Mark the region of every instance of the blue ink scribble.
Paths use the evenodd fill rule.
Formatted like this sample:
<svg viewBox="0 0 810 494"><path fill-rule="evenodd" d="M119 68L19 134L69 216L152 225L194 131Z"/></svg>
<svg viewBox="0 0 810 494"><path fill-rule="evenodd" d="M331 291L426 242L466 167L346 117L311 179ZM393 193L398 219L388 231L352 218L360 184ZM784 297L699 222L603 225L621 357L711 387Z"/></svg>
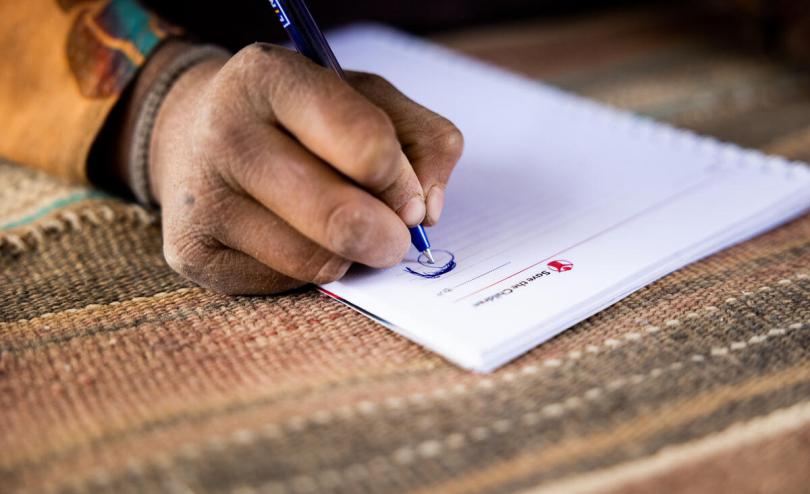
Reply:
<svg viewBox="0 0 810 494"><path fill-rule="evenodd" d="M418 261L421 266L429 269L429 271L421 272L408 267L403 268L405 271L416 276L429 279L435 279L451 271L456 267L455 257L451 252L440 250L434 250L434 252L441 252L445 253L449 256L449 260L444 265L432 265L428 263L426 259L423 259L424 255L420 255Z"/></svg>

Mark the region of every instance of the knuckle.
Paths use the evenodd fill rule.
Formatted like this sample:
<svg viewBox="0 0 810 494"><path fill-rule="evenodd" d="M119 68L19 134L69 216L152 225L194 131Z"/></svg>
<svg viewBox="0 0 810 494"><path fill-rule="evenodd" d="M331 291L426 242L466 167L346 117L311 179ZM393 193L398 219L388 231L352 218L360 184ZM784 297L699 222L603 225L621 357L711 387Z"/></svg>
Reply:
<svg viewBox="0 0 810 494"><path fill-rule="evenodd" d="M180 235L178 236L168 236L165 240L163 249L164 259L171 268L178 273L196 282L200 281L200 276L203 268L206 264L206 260L210 257L208 251L210 247L208 246L196 236L186 235Z"/></svg>
<svg viewBox="0 0 810 494"><path fill-rule="evenodd" d="M352 99L351 104L345 107L341 117L348 119L350 124L358 131L364 132L373 137L384 137L390 139L396 136L394 124L388 115L380 108L376 106L365 98L359 97L359 99ZM334 104L334 101L327 100L323 104Z"/></svg>
<svg viewBox="0 0 810 494"><path fill-rule="evenodd" d="M393 86L388 80L382 77L377 74L365 72L352 72L349 76L350 83L357 87L365 89L384 90L392 88Z"/></svg>
<svg viewBox="0 0 810 494"><path fill-rule="evenodd" d="M233 295L239 294L241 285L240 280L224 269L213 245L214 239L192 238L188 240L182 240L167 241L164 245L164 256L166 261L172 269L185 278L202 287L217 293Z"/></svg>
<svg viewBox="0 0 810 494"><path fill-rule="evenodd" d="M437 128L435 144L436 144L437 152L442 156L454 161L458 160L463 152L464 146L464 138L462 133L453 123L446 119L441 118Z"/></svg>
<svg viewBox="0 0 810 494"><path fill-rule="evenodd" d="M283 56L284 50L280 47L267 43L259 42L255 42L238 51L232 59L233 64L241 66L249 66L260 65L264 66L275 63Z"/></svg>
<svg viewBox="0 0 810 494"><path fill-rule="evenodd" d="M177 241L170 238L164 240L163 251L164 258L168 265L176 272L182 275L185 275L186 266L189 264L186 258L185 249L181 248Z"/></svg>
<svg viewBox="0 0 810 494"><path fill-rule="evenodd" d="M374 220L370 211L358 202L346 202L335 207L328 216L326 224L326 236L330 244L332 251L350 258L355 258L370 246L370 233L373 227Z"/></svg>
<svg viewBox="0 0 810 494"><path fill-rule="evenodd" d="M401 145L396 137L395 130L391 121L382 111L373 111L355 122L356 131L353 135L364 136L356 150L357 175L356 179L365 185L376 190L384 189L395 179L401 151Z"/></svg>
<svg viewBox="0 0 810 494"><path fill-rule="evenodd" d="M297 69L290 51L282 47L266 43L256 42L242 49L232 57L216 80L216 90L214 94L220 102L232 106L236 105L238 110L252 115L251 109L266 110L273 107L266 99L268 94L274 94Z"/></svg>

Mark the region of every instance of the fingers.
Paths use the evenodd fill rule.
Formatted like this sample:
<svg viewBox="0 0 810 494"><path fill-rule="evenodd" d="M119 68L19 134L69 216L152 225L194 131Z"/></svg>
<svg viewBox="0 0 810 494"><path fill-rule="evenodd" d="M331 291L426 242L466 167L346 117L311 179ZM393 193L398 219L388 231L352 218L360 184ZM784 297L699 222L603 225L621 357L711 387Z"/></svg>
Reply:
<svg viewBox="0 0 810 494"><path fill-rule="evenodd" d="M230 60L203 89L204 102L188 121L194 132L177 141L173 159L187 165L171 168L164 204L165 256L174 269L202 285L225 293L268 293L295 287L306 281L324 283L342 277L353 260L374 267L387 267L398 263L409 249L410 237L406 227L422 222L434 223L441 213L444 187L461 152L462 140L459 131L446 120L407 99L382 79L370 76L353 76L359 92L330 72L289 51L256 44ZM176 124L177 129L185 128L185 113Z"/></svg>
<svg viewBox="0 0 810 494"><path fill-rule="evenodd" d="M333 281L343 276L352 263L319 246L296 231L275 215L250 198L236 194L223 183L217 184L217 180L195 176L178 184L163 210L164 257L173 269L200 285L218 292L232 294L266 294L290 289L309 282L321 284Z"/></svg>
<svg viewBox="0 0 810 494"><path fill-rule="evenodd" d="M337 280L343 276L351 265L350 261L339 256L318 245L296 231L277 216L250 198L234 195L231 200L231 220L221 226L217 236L222 243L234 249L245 253L268 266L273 266L275 270L288 277L307 282L322 284Z"/></svg>
<svg viewBox="0 0 810 494"><path fill-rule="evenodd" d="M189 242L180 242L173 240L164 240L164 256L167 262L175 271L201 286L219 293L234 295L258 295L276 293L302 286L303 282L281 274L246 254L223 246L209 237L197 237Z"/></svg>
<svg viewBox="0 0 810 494"><path fill-rule="evenodd" d="M396 128L398 138L423 188L426 197L427 213L425 223L429 225L437 222L441 214L444 203L444 190L451 174L463 151L463 135L450 121L412 101L384 79L375 75L357 72L346 75L352 85L368 99L387 113Z"/></svg>
<svg viewBox="0 0 810 494"><path fill-rule="evenodd" d="M276 120L312 153L361 186L378 196L410 226L420 223L425 215L423 190L416 175L402 150L395 128L389 116L333 73L288 50L270 45L256 44L241 51L232 61L230 69L244 79L244 97L261 121Z"/></svg>
<svg viewBox="0 0 810 494"><path fill-rule="evenodd" d="M240 159L227 168L230 176L226 178L234 187L247 193L293 228L314 242L340 257L375 267L389 267L400 261L407 251L409 244L409 234L404 224L388 206L351 182L309 152L287 135L277 130L263 126L241 128L242 135L233 138L242 143L243 151Z"/></svg>

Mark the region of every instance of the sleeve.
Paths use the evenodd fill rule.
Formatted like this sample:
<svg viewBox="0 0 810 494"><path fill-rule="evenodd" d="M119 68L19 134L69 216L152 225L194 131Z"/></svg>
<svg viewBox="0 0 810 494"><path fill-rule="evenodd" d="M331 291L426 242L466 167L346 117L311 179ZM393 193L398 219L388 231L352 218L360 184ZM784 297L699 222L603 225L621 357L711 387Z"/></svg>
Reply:
<svg viewBox="0 0 810 494"><path fill-rule="evenodd" d="M173 29L145 10L133 0L27 0L23 2L0 1L0 156L20 164L37 168L73 181L86 181L86 161L91 147L107 116L147 56Z"/></svg>

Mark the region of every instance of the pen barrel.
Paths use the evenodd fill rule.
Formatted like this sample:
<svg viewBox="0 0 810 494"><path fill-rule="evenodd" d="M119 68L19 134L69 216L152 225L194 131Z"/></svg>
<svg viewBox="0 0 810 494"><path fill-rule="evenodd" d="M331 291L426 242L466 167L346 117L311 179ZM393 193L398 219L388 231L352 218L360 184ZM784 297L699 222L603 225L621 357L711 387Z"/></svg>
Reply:
<svg viewBox="0 0 810 494"><path fill-rule="evenodd" d="M328 43L303 0L269 0L272 7L283 27L299 52L319 65L334 70L342 79L346 79L344 73ZM427 235L423 227L420 225L409 229L413 246L421 253L431 248Z"/></svg>
<svg viewBox="0 0 810 494"><path fill-rule="evenodd" d="M334 70L341 78L345 78L343 71L334 54L310 12L304 1L300 0L269 0L283 27L299 52L319 65Z"/></svg>
<svg viewBox="0 0 810 494"><path fill-rule="evenodd" d="M429 241L426 233L422 225L418 225L409 229L410 234L412 243L419 252L423 252L431 248L431 245Z"/></svg>

